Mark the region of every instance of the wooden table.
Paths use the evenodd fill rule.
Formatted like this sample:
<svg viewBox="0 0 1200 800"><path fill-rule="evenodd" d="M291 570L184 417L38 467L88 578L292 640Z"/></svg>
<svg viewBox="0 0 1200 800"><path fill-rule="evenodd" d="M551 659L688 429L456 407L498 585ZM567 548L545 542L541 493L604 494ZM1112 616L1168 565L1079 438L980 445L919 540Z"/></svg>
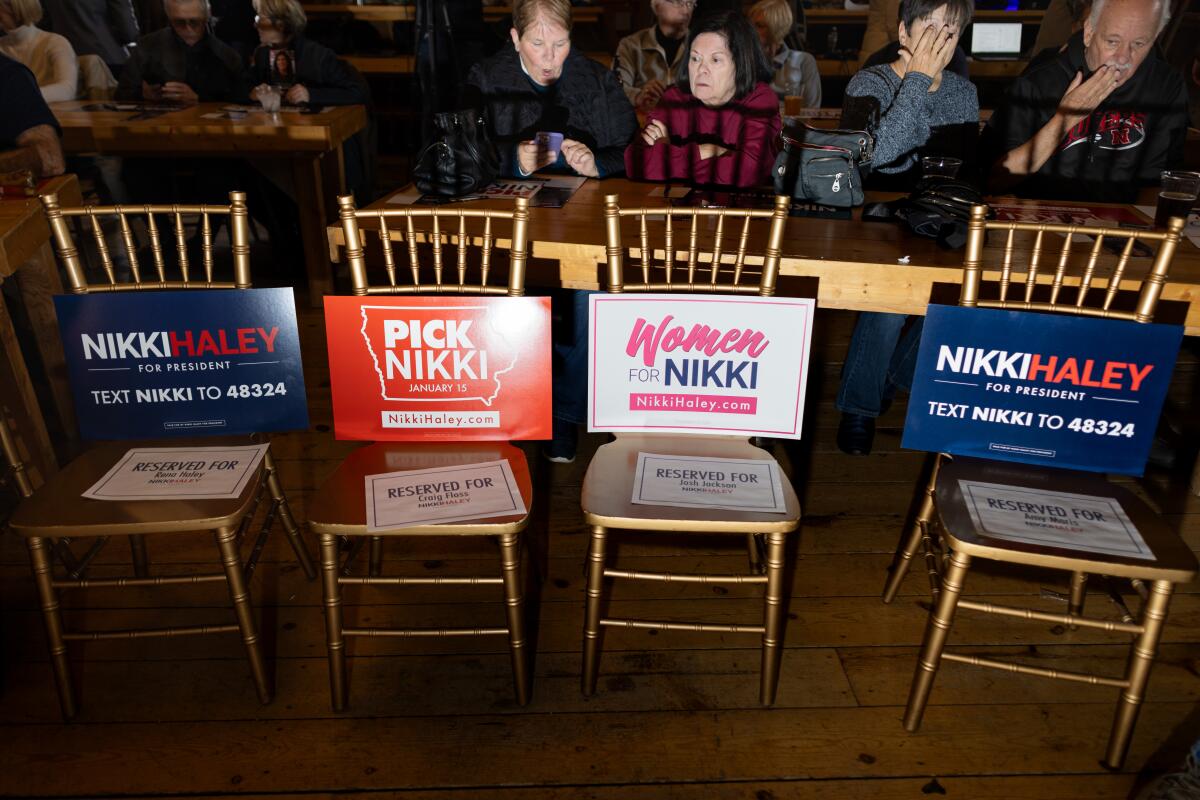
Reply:
<svg viewBox="0 0 1200 800"><path fill-rule="evenodd" d="M820 307L915 314L924 314L934 284L956 284L961 280L962 252L942 249L934 240L913 235L896 223L794 217L789 220L783 248L782 275L816 279L816 296ZM624 205L663 205L663 198L649 196L662 185L618 179L586 181L563 209L531 209L529 233L532 257L557 261L560 285L570 288L601 289L605 259L605 237L602 211L605 194L616 193ZM1200 249L1184 240L1175 259L1163 299L1191 301L1185 325L1188 336L1200 334ZM331 262L339 260L343 233L336 224L328 229ZM984 264L999 265L1000 249L988 248ZM386 196L371 208L389 207ZM507 207L507 201L488 201L494 207ZM1136 262L1130 270L1132 276L1140 275ZM1078 283L1068 275L1066 284ZM1145 265L1149 259L1133 259ZM1006 203L1024 202L1006 199Z"/></svg>
<svg viewBox="0 0 1200 800"><path fill-rule="evenodd" d="M0 198L0 284L11 278L15 281L50 386L51 400L64 432L74 430L73 411L63 352L52 297L63 292L50 242L51 233L38 198ZM6 304L0 300L0 343L4 356L0 369L0 401L14 414L25 445L29 448L32 463L43 480L57 471L58 460ZM67 175L48 180L38 190L42 192L57 192L64 204L78 205L82 202L79 184L74 175Z"/></svg>
<svg viewBox="0 0 1200 800"><path fill-rule="evenodd" d="M204 118L220 112L225 103L204 103L144 119L129 111L85 111L84 106L95 105L84 100L51 104L62 129L64 150L69 153L172 158L186 156L263 159L279 159L290 163L296 186L296 201L299 208L310 303L320 305L322 296L332 291L332 276L321 235L336 209L336 197L346 191L342 144L367 126L366 110L361 106L332 107L314 115L286 112L275 115L253 110L240 120Z"/></svg>

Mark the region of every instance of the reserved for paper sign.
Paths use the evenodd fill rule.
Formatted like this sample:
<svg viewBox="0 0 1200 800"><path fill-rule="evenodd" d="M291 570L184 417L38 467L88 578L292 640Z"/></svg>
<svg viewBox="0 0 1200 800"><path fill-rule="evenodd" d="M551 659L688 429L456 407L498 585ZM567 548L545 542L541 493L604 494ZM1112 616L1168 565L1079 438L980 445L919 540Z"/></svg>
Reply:
<svg viewBox="0 0 1200 800"><path fill-rule="evenodd" d="M636 504L678 507L694 507L772 513L786 513L786 504L777 463L773 460L735 459L642 453L638 454L632 502Z"/></svg>
<svg viewBox="0 0 1200 800"><path fill-rule="evenodd" d="M365 476L367 527L368 531L383 531L424 525L526 514L527 509L508 460L387 473Z"/></svg>

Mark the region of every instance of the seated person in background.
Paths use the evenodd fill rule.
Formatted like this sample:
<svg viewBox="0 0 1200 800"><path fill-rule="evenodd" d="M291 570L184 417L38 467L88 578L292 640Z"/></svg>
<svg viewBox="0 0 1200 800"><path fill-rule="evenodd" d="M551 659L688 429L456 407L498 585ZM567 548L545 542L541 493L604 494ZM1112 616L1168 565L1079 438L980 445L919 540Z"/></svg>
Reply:
<svg viewBox="0 0 1200 800"><path fill-rule="evenodd" d="M900 56L903 44L899 41L900 11L900 0L871 0L868 16L868 24L859 58L861 69L894 63ZM961 46L956 45L948 67L951 72L969 80L969 67L966 55Z"/></svg>
<svg viewBox="0 0 1200 800"><path fill-rule="evenodd" d="M78 67L75 53L70 43L62 36L35 27L44 15L39 0L0 0L0 27L6 34L0 38L0 53L24 64L33 72L46 103L76 99L78 87Z"/></svg>
<svg viewBox="0 0 1200 800"><path fill-rule="evenodd" d="M646 113L656 105L663 91L674 82L674 76L684 56L686 40L695 0L650 0L651 9L656 19L656 25L620 39L614 61L614 67L630 101L640 113Z"/></svg>
<svg viewBox="0 0 1200 800"><path fill-rule="evenodd" d="M1036 198L1128 202L1135 200L1140 188L1158 185L1161 170L1182 166L1188 116L1187 88L1182 75L1154 53L1154 41L1166 25L1170 12L1168 0L1096 0L1082 32L1074 36L1059 56L1019 77L990 121L985 134L988 150L995 158L990 189Z"/></svg>
<svg viewBox="0 0 1200 800"><path fill-rule="evenodd" d="M778 98L768 85L772 72L752 26L740 12L731 11L704 18L692 29L686 65L680 69L675 85L666 90L658 106L649 115L645 128L625 152L625 168L629 177L660 181L681 180L703 185L750 187L767 183L778 150L781 127Z"/></svg>
<svg viewBox="0 0 1200 800"><path fill-rule="evenodd" d="M302 36L308 20L298 0L254 0L258 33L261 44L255 51L248 81L254 86L249 96L256 101L260 92L273 82L273 56L277 51L290 50L294 58L290 80L280 88L283 92L282 101L292 105L310 104L319 106L366 104L370 98L367 86L352 69L331 50Z"/></svg>
<svg viewBox="0 0 1200 800"><path fill-rule="evenodd" d="M961 32L970 21L974 8L969 0L902 0L900 11L900 59L888 65L863 68L848 83L840 127L869 130L874 135L873 169L890 176L895 188L910 189L920 175L921 155L948 155L968 160L975 147L980 112L974 85L947 69ZM837 436L838 447L852 456L870 453L875 423L897 388L909 387L921 330L919 319L904 332L905 314L860 313L847 354L836 404L842 414Z"/></svg>
<svg viewBox="0 0 1200 800"><path fill-rule="evenodd" d="M548 167L588 177L606 177L623 172L622 153L638 127L635 113L613 72L571 48L570 35L572 21L570 0L516 0L513 5L512 46L471 67L464 90L465 106L487 111L489 131L500 152L502 173L523 177ZM537 133L558 133L563 137L558 152L536 141Z"/></svg>
<svg viewBox="0 0 1200 800"><path fill-rule="evenodd" d="M41 0L47 15L48 29L65 37L78 55L96 55L106 64L114 76L118 77L129 56L127 46L139 37L138 21L131 0Z"/></svg>
<svg viewBox="0 0 1200 800"><path fill-rule="evenodd" d="M781 100L790 95L801 97L804 108L819 108L822 100L821 78L816 61L810 53L789 49L783 41L793 28L794 19L788 0L760 0L749 9L748 16L756 30L765 53L774 68L774 78L770 86Z"/></svg>
<svg viewBox="0 0 1200 800"><path fill-rule="evenodd" d="M65 168L57 121L43 99L33 75L27 67L0 53L0 173L28 169L37 177L48 177L62 174Z"/></svg>
<svg viewBox="0 0 1200 800"><path fill-rule="evenodd" d="M237 52L220 41L209 31L211 18L208 0L162 0L169 26L143 37L122 72L116 95L118 99L174 102L190 104L209 101L233 101L242 96L242 64Z"/></svg>

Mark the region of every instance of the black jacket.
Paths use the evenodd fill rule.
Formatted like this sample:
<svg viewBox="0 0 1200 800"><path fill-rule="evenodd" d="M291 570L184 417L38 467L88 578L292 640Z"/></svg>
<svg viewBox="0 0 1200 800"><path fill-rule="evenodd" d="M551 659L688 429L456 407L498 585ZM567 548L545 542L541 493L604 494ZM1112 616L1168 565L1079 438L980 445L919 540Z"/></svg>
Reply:
<svg viewBox="0 0 1200 800"><path fill-rule="evenodd" d="M1158 184L1160 171L1182 165L1187 125L1187 89L1181 74L1152 51L1132 77L1066 135L1057 150L1037 172L1025 178L1015 189L1018 195L1036 198L1131 202L1141 187ZM1031 139L1051 118L1077 72L1089 77L1081 34L1075 34L1063 52L1028 71L1014 82L1002 106L994 113L985 132L985 147L992 162Z"/></svg>
<svg viewBox="0 0 1200 800"><path fill-rule="evenodd" d="M349 65L337 57L333 51L301 36L296 36L287 47L295 54L295 81L308 89L311 106L368 104L370 98L368 87ZM271 82L270 48L261 46L255 50L250 73L250 88Z"/></svg>
<svg viewBox="0 0 1200 800"><path fill-rule="evenodd" d="M117 99L142 100L142 81L154 86L170 81L186 82L198 96L200 101L235 101L244 95L242 62L237 52L208 32L196 45L189 47L168 27L142 37L123 71L116 94Z"/></svg>
<svg viewBox="0 0 1200 800"><path fill-rule="evenodd" d="M489 132L501 153L503 174L516 175L516 143L533 139L538 131L563 133L564 137L582 142L592 150L600 176L607 177L624 173L624 149L637 131L636 115L614 73L572 49L565 62L559 81L541 92L525 73L514 48L506 46L497 54L474 65L468 74L463 106L486 110Z"/></svg>

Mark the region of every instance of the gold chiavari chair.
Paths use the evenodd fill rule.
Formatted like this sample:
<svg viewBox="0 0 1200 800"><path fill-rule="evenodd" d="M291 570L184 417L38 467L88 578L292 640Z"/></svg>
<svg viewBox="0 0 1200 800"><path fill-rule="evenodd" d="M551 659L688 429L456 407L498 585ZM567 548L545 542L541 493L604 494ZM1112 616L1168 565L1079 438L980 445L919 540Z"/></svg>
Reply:
<svg viewBox="0 0 1200 800"><path fill-rule="evenodd" d="M892 602L918 549L923 551L934 598L904 718L905 729L917 731L941 660L1019 673L1113 687L1121 690L1105 758L1106 765L1119 770L1126 756L1174 585L1192 580L1198 565L1189 547L1139 497L1095 474L938 454L914 521L900 541L883 594L884 603ZM1126 320L1134 324L1151 322L1181 235L1182 221L1175 218L1166 232L1087 226L986 221L987 206L977 206L971 211L960 306L1043 312ZM1153 559L1138 559L1059 547L1026 545L988 537L974 525L959 485L964 480L1106 497L1117 500L1153 553ZM1119 678L1053 669L982 657L943 652L958 608L1007 617L1118 632L1134 637L1125 674ZM1068 612L1063 614L961 599L966 577L974 559L1070 572ZM1142 600L1140 611L1121 622L1082 615L1089 573L1131 580ZM1151 266L1135 292L1123 289L1135 241L1159 243ZM998 283L984 283L982 261L988 231L1006 236ZM1078 286L1065 285L1074 235L1094 237ZM1107 241L1123 244L1109 271L1102 263L1101 252ZM1018 233L1031 240L1028 252L1018 255ZM1047 283L1041 265L1050 262L1052 271ZM1060 235L1063 241L1056 254L1052 240Z"/></svg>
<svg viewBox="0 0 1200 800"><path fill-rule="evenodd" d="M532 678L521 579L521 533L527 528L530 514L506 515L465 522L420 525L371 535L367 530L363 489L366 475L455 464L477 463L507 459L527 508L532 509L532 482L524 452L508 442L375 443L356 450L342 462L320 488L310 510L309 524L320 540L332 708L344 711L348 698L345 638L366 637L407 637L508 636L517 703L528 703ZM429 294L523 296L527 253L528 200L519 198L511 211L419 207L381 210L357 210L352 196L339 197L345 252L355 296ZM377 586L430 586L503 585L507 624L503 627L426 628L347 627L343 620L342 585ZM485 536L499 539L501 575L446 577L383 576L383 539L404 536ZM348 574L359 547L352 547L344 565L339 565L339 536L371 540L368 575L363 577ZM375 285L369 280L365 249L368 234L380 242L387 283ZM511 223L506 259L497 229ZM398 240L407 255L407 266L398 263L392 245ZM373 234L359 227L364 218L378 228ZM453 266L447 266L447 251L453 251Z"/></svg>
<svg viewBox="0 0 1200 800"><path fill-rule="evenodd" d="M134 443L112 442L90 448L35 490L25 476L15 440L5 426L2 441L5 458L24 497L9 521L12 530L27 540L63 716L69 719L77 713L66 650L68 641L113 640L234 632L242 635L259 699L266 704L271 698L270 682L253 616L248 585L276 513L282 520L297 559L311 580L316 572L287 504L268 451L263 468L235 500L175 500L108 502L81 498L81 494L101 478ZM61 208L55 194L42 197L58 253L73 293L159 289L250 288L248 219L244 192L231 192L231 205L161 206ZM237 624L129 630L66 631L59 599L60 590L100 588L167 587L226 581ZM151 576L146 536L201 531L213 530L222 571L202 574ZM134 577L90 578L85 573L91 560L111 537L129 538ZM99 284L88 282L67 218L86 217L93 230L107 280ZM54 575L46 544L69 538L94 542L75 570L63 579ZM233 257L233 281L214 280L212 217L227 216ZM119 280L101 231L101 218L117 217L132 278L128 283ZM167 215L173 222L181 279L169 281L157 215ZM149 233L155 272L147 278L142 275L131 217L143 221ZM185 220L196 216L202 238L201 275L193 276L189 269ZM264 492L272 499L250 557L243 563L240 546L251 525ZM196 445L245 444L247 440L229 438L193 440Z"/></svg>
<svg viewBox="0 0 1200 800"><path fill-rule="evenodd" d="M781 660L785 604L784 574L786 537L799 527L800 504L789 481L783 477L787 513L783 514L648 506L631 503L638 452L723 458L766 459L772 455L738 436L638 434L618 433L614 442L600 446L588 467L581 492L581 503L591 534L587 565L582 684L585 696L595 692L604 627L751 634L762 636L761 702L766 706L774 702ZM778 197L772 210L689 208L620 208L617 195L606 196L607 284L608 292L683 292L770 295L775 294L783 233L790 205L788 197ZM607 579L708 584L765 584L764 622L760 625L625 619L602 617ZM608 564L609 531L621 531L735 534L747 537L751 566L750 574L692 574L622 570ZM622 219L637 217L637 247L627 248L622 235ZM626 281L626 256L636 250L638 263L630 269L636 282ZM687 223L687 232L676 237L675 224ZM766 243L760 255L752 252L753 246ZM761 538L765 536L765 560L761 554Z"/></svg>

